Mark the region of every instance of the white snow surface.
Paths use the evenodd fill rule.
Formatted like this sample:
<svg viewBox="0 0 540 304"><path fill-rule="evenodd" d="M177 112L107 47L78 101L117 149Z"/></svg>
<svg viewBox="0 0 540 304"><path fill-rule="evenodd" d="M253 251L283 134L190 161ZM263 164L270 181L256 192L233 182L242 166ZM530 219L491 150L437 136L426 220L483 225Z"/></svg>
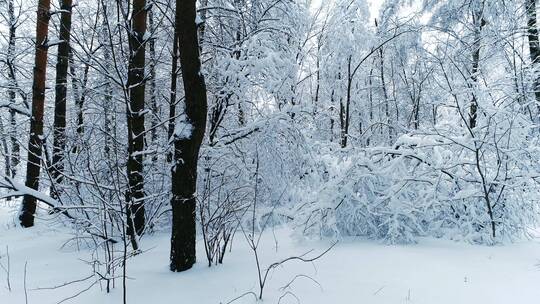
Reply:
<svg viewBox="0 0 540 304"><path fill-rule="evenodd" d="M455 304L464 303L517 304L540 303L540 235L537 234L532 240L518 243L488 247L434 239L421 239L417 245L385 245L378 242L358 239L343 241L322 258L312 263L292 262L276 269L270 276L264 295L263 303L366 303L373 304L406 303L431 304ZM207 267L202 244L198 243L198 262L193 269L182 273L171 273L168 269L169 240L166 232L144 237L142 244L144 252L128 261L127 303L225 303L249 291L257 291L257 275L253 257L241 233L237 234L232 251L225 258L225 264L215 267ZM28 303L57 303L85 289L92 281L88 281L51 290L36 290L36 288L51 287L88 276L92 269L83 261L90 259L90 253L84 249L61 246L72 236L67 228L53 226L38 218L36 228L24 229L15 226L16 203L0 202L0 262L6 265L5 246L9 247L11 266L10 277L12 292L7 291L5 273L0 267L0 303L25 303L24 287L24 266L27 262L27 284ZM286 257L301 254L313 249L312 257L325 250L330 244L323 241L299 241L292 238L289 229L281 228L274 231L268 230L261 241L261 260L265 266ZM91 304L102 303L122 303L121 280L117 280L115 289L108 295L98 285L65 303ZM254 297L245 297L233 303L255 303ZM287 288L281 288L296 277L296 280Z"/></svg>

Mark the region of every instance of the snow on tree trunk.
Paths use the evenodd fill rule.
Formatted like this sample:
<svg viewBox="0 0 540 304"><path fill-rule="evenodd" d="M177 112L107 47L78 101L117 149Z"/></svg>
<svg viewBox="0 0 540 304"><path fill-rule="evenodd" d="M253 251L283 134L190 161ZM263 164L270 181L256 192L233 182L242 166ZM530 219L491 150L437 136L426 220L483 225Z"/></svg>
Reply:
<svg viewBox="0 0 540 304"><path fill-rule="evenodd" d="M128 152L127 171L129 187L126 194L128 233L131 238L133 248L138 249L136 238L143 233L145 225L143 161L144 137L145 128L144 124L145 88L145 78L144 74L145 66L145 49L147 37L145 37L146 29L147 9L145 0L133 0L133 16L131 22L131 28L129 32L129 40L130 52L128 72L129 103L127 110L128 144Z"/></svg>
<svg viewBox="0 0 540 304"><path fill-rule="evenodd" d="M196 229L196 220L195 216L196 198L197 167L200 148L204 137L206 126L207 104L206 86L201 71L201 66L197 33L195 0L176 0L176 26L178 30L180 51L180 62L185 94L185 109L184 124L191 128L191 132L175 132L174 139L174 165L172 169L172 197L171 201L173 217L172 224L170 270L176 272L183 271L191 268L196 259L195 249ZM180 127L176 126L176 130L180 131Z"/></svg>

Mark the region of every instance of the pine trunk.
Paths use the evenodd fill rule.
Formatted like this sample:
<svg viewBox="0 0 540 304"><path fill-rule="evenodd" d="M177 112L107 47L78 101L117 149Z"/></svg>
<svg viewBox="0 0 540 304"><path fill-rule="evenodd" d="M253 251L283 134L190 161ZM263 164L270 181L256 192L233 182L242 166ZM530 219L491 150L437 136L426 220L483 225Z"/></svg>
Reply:
<svg viewBox="0 0 540 304"><path fill-rule="evenodd" d="M35 51L35 60L33 72L32 111L32 116L30 122L30 133L29 137L27 162L26 179L25 185L30 188L38 191L39 185L39 178L41 166L43 127L43 121L45 94L45 90L48 44L47 46L48 27L50 16L50 0L39 0L37 12ZM32 227L34 224L34 215L36 208L36 198L26 194L23 199L21 211L19 219L23 227Z"/></svg>

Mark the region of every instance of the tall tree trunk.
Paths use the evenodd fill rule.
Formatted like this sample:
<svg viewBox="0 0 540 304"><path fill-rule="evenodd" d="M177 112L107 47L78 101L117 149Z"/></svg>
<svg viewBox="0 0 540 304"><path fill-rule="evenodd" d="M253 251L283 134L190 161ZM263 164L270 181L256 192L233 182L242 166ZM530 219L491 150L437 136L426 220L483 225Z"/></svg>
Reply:
<svg viewBox="0 0 540 304"><path fill-rule="evenodd" d="M470 107L469 112L469 125L470 129L474 129L477 124L477 117L478 103L476 93L473 91L478 83L478 78L480 58L481 44L482 43L481 39L482 29L485 24L485 20L483 18L483 4L482 7L474 9L473 14L473 24L475 29L474 36L472 55L471 82L472 94L472 98Z"/></svg>
<svg viewBox="0 0 540 304"><path fill-rule="evenodd" d="M157 138L157 126L159 123L159 111L157 103L156 88L156 66L157 62L156 60L155 39L151 38L149 42L149 72L150 76L149 83L149 98L150 100L149 105L152 115L151 119L150 134L150 142L152 145L156 144ZM149 31L153 36L155 32L154 16L154 12L152 8L148 12Z"/></svg>
<svg viewBox="0 0 540 304"><path fill-rule="evenodd" d="M171 202L173 215L171 241L170 271L183 271L192 267L196 260L195 249L196 228L195 215L196 200L195 196L197 177L197 165L200 147L204 137L206 127L207 105L206 85L202 75L196 24L196 0L176 0L176 26L178 30L180 50L180 61L185 94L185 112L184 131L174 135L174 154L175 164L172 170L172 197Z"/></svg>
<svg viewBox="0 0 540 304"><path fill-rule="evenodd" d="M35 60L33 72L32 115L30 122L30 133L29 137L27 162L26 179L25 185L30 188L38 191L42 151L43 121L45 94L45 90L47 59L48 47L47 43L48 27L50 16L50 0L39 0L37 12L35 51ZM24 195L19 219L23 227L30 227L34 225L34 215L36 208L36 199L34 196Z"/></svg>
<svg viewBox="0 0 540 304"><path fill-rule="evenodd" d="M236 32L235 36L237 48L233 53L233 57L237 60L239 60L241 56L241 51L240 47L242 42L243 30L243 26L245 26L243 20L246 18L239 12L242 12L246 6L245 0L235 0L236 9L239 13L238 19L236 23ZM242 98L241 100L239 97L237 101L238 119L239 126L244 126L246 122L246 116Z"/></svg>
<svg viewBox="0 0 540 304"><path fill-rule="evenodd" d="M342 102L340 102L340 111L341 133L341 148L345 148L347 146L349 134L350 116L350 107L353 81L353 77L351 69L352 56L349 56L348 60L347 69L347 88L345 104Z"/></svg>
<svg viewBox="0 0 540 304"><path fill-rule="evenodd" d="M11 176L11 160L8 142L6 137L2 136L0 140L1 143L4 156L5 168L5 176ZM5 131L3 122L0 116L0 134L5 134Z"/></svg>
<svg viewBox="0 0 540 304"><path fill-rule="evenodd" d="M115 126L111 117L114 112L115 106L112 99L113 93L111 82L107 75L103 77L104 89L105 95L103 101L104 123L105 137L104 150L106 157L109 157L113 143L113 131ZM112 58L110 45L108 41L108 20L109 16L108 9L108 5L106 1L102 1L102 22L100 28L99 42L102 47L103 58L105 62L111 62ZM106 66L106 72L109 76L111 74L110 67Z"/></svg>
<svg viewBox="0 0 540 304"><path fill-rule="evenodd" d="M371 133L373 133L372 129L373 129L372 125L373 123L374 114L373 109L373 68L371 68L369 73L368 82L368 90L369 110L369 119L368 128L370 128L371 129ZM366 140L366 146L369 147L371 143L371 136L370 134ZM366 129L367 133L368 129Z"/></svg>
<svg viewBox="0 0 540 304"><path fill-rule="evenodd" d="M51 175L53 179L52 183L61 183L64 166L63 162L66 143L66 108L67 86L68 65L69 61L72 1L73 0L62 0L61 11L60 31L59 38L61 42L58 47L56 67L55 107L54 117L53 148L53 155L51 167ZM57 187L51 186L51 195L56 196L60 194L56 192Z"/></svg>
<svg viewBox="0 0 540 304"><path fill-rule="evenodd" d="M178 39L178 26L176 21L175 21L174 28L173 46L172 53L172 63L171 74L169 106L168 136L168 140L171 141L173 138L175 126L176 107L177 97L177 89L178 67ZM167 161L172 163L173 157L173 153L169 153L167 156ZM179 12L176 12L176 19L177 21Z"/></svg>
<svg viewBox="0 0 540 304"><path fill-rule="evenodd" d="M540 113L540 76L538 73L538 64L540 60L540 45L537 24L536 8L536 4L537 0L526 0L527 22L528 39L530 56L531 63L536 75L534 78L534 84L533 86L537 107Z"/></svg>
<svg viewBox="0 0 540 304"><path fill-rule="evenodd" d="M475 90L478 83L478 79L480 60L480 54L482 43L482 32L485 22L483 15L484 5L484 1L478 0L478 6L473 8L472 14L474 30L474 37L472 53L471 85L470 86L472 90L472 100L469 115L469 125L471 136L475 138L475 132L471 131L477 126L477 118L478 102ZM491 234L494 240L496 236L496 222L494 217L493 206L490 197L490 187L486 185L484 174L480 164L481 162L481 153L477 141L473 141L475 146L475 162L477 171L482 180L483 191L488 216L490 220Z"/></svg>
<svg viewBox="0 0 540 304"><path fill-rule="evenodd" d="M379 68L381 85L384 101L384 103L385 123L387 124L388 134L388 138L390 144L392 141L392 130L390 127L389 104L389 99L388 92L386 84L385 75L384 62L384 51L382 47L379 50L379 54L380 64Z"/></svg>
<svg viewBox="0 0 540 304"><path fill-rule="evenodd" d="M86 99L88 79L90 64L89 62L85 63L82 78L79 78L76 74L74 63L72 50L70 50L69 57L69 67L71 75L72 85L74 98L77 110L77 123L76 131L79 138L84 138L84 107ZM78 145L81 143L77 143L73 149L73 153L76 153L79 149ZM92 37L90 45L90 50L93 47L94 37Z"/></svg>
<svg viewBox="0 0 540 304"><path fill-rule="evenodd" d="M315 65L316 70L315 79L315 90L314 94L312 115L314 119L317 116L318 112L319 101L320 89L321 76L320 69L321 52L322 44L320 37L319 36L317 44L316 63L315 61L316 67Z"/></svg>
<svg viewBox="0 0 540 304"><path fill-rule="evenodd" d="M128 73L129 103L127 109L128 143L128 152L127 171L129 188L126 194L127 204L127 210L128 234L130 235L133 248L138 250L137 235L142 234L145 224L144 195L143 160L144 138L144 134L145 80L144 75L145 67L146 23L147 15L146 0L133 0L131 28L129 32L129 39L130 53Z"/></svg>
<svg viewBox="0 0 540 304"><path fill-rule="evenodd" d="M17 28L15 15L14 4L14 0L9 0L8 5L9 31L9 42L6 61L9 69L8 76L10 81L8 94L9 96L9 102L14 106L16 102L16 92L18 85L16 79L15 59L16 33ZM12 107L10 110L10 125L9 129L10 137L11 149L8 162L9 166L6 173L13 178L15 177L17 165L19 164L20 151L20 147L17 136L17 121L16 112Z"/></svg>
<svg viewBox="0 0 540 304"><path fill-rule="evenodd" d="M414 106L413 113L414 111L413 118L413 126L414 130L418 130L419 129L420 119L419 121L420 107L420 102L421 98L420 96L416 96L414 100Z"/></svg>

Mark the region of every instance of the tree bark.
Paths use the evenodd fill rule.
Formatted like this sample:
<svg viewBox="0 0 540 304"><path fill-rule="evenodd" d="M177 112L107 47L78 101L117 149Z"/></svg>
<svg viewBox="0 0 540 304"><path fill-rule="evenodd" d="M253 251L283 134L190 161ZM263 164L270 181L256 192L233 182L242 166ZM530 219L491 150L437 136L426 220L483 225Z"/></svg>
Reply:
<svg viewBox="0 0 540 304"><path fill-rule="evenodd" d="M82 78L78 76L75 68L73 54L73 50L70 49L69 56L69 68L71 76L72 89L74 101L76 105L77 110L76 131L79 138L84 138L84 106L86 99L88 78L90 63L85 63L82 75ZM77 153L80 149L80 142L77 142L73 148L71 153ZM90 45L92 49L93 43L93 36Z"/></svg>
<svg viewBox="0 0 540 304"><path fill-rule="evenodd" d="M70 47L70 40L71 22L72 0L63 0L61 6L61 12L60 31L59 38L61 42L58 47L56 67L55 105L54 120L53 145L53 154L51 168L52 183L61 183L64 166L63 162L66 144L66 109L67 87L67 81ZM51 186L51 193L55 198L60 194L56 192L57 187Z"/></svg>
<svg viewBox="0 0 540 304"><path fill-rule="evenodd" d="M471 85L473 90L471 103L469 111L469 125L470 129L474 129L477 124L477 117L478 103L476 95L474 91L474 86L476 86L478 82L479 65L480 61L481 42L481 36L482 30L485 24L485 20L483 18L483 7L478 9L473 12L473 24L475 28L473 45L472 56L471 82Z"/></svg>
<svg viewBox="0 0 540 304"><path fill-rule="evenodd" d="M11 159L9 149L9 147L6 136L2 136L2 138L0 139L3 151L5 164L5 176L11 176ZM5 130L4 129L4 125L0 116L0 134L4 134ZM11 200L11 198L6 198L6 200Z"/></svg>
<svg viewBox="0 0 540 304"><path fill-rule="evenodd" d="M169 110L168 133L168 139L170 142L173 138L175 126L176 107L177 97L177 89L178 67L178 33L177 22L175 21L174 30L172 57L171 79L170 86ZM173 153L169 153L167 156L167 161L172 163L173 157ZM175 20L177 19L179 18L176 16ZM175 14L178 15L179 11Z"/></svg>
<svg viewBox="0 0 540 304"><path fill-rule="evenodd" d="M14 6L14 1L10 0L8 3L9 33L9 43L6 60L9 71L8 76L10 80L8 96L9 94L9 100L12 105L15 105L16 101L16 91L18 87L16 78L15 59L16 33L17 26L16 22ZM16 112L12 107L10 110L10 130L9 128L10 136L11 150L7 160L9 165L6 171L7 175L14 178L16 174L16 170L19 163L20 153L20 147L17 136L17 121Z"/></svg>
<svg viewBox="0 0 540 304"><path fill-rule="evenodd" d="M537 106L540 110L540 77L538 74L537 67L540 60L540 47L537 24L536 8L537 0L526 0L527 22L528 41L529 45L530 58L532 65L533 69L537 74L534 78L534 82L533 86L535 97L537 104Z"/></svg>
<svg viewBox="0 0 540 304"><path fill-rule="evenodd" d="M150 138L150 142L152 145L156 144L157 138L157 126L159 123L159 111L157 102L156 89L156 66L157 62L156 60L155 39L151 38L149 42L149 71L150 77L149 82L149 106L151 110L152 115L151 120ZM149 9L148 14L149 30L152 35L156 32L155 28L154 15L153 9Z"/></svg>
<svg viewBox="0 0 540 304"><path fill-rule="evenodd" d="M146 0L133 0L132 12L131 28L129 32L129 38L130 54L128 72L129 101L127 109L128 143L128 152L127 171L129 187L126 194L127 206L127 216L128 230L134 250L138 250L137 239L137 235L141 235L145 226L144 193L143 160L144 138L145 124L144 126L145 88L145 80L144 73L145 67L146 23L147 15Z"/></svg>
<svg viewBox="0 0 540 304"><path fill-rule="evenodd" d="M106 135L105 137L104 150L106 157L109 158L113 144L113 140L116 129L115 119L112 119L113 114L116 107L113 101L113 90L109 75L111 74L110 67L106 65L106 74L103 78L104 88L105 95L103 101L104 128ZM109 11L107 1L102 1L102 19L100 27L99 43L102 45L102 52L104 61L109 62L112 60L111 47L109 43L108 28Z"/></svg>
<svg viewBox="0 0 540 304"><path fill-rule="evenodd" d="M29 137L27 162L26 179L25 185L30 188L35 190L39 190L39 180L42 150L43 124L47 59L48 47L47 43L48 27L50 16L50 0L39 0L37 12L35 51L35 59L33 73L32 116L30 122L30 133ZM23 199L21 210L19 217L20 222L23 227L32 227L34 224L34 215L36 208L36 198L26 194Z"/></svg>
<svg viewBox="0 0 540 304"><path fill-rule="evenodd" d="M341 140L340 142L341 148L347 147L348 139L349 135L350 115L350 107L353 81L353 77L351 69L352 56L348 56L347 73L347 88L345 104L341 101L340 104L340 115L341 131L340 136Z"/></svg>
<svg viewBox="0 0 540 304"><path fill-rule="evenodd" d="M175 164L172 170L172 197L171 201L173 216L171 241L170 270L177 272L190 269L196 260L195 249L196 229L195 214L196 200L195 196L197 177L197 167L199 152L204 136L206 127L207 105L206 85L202 75L196 24L196 0L176 0L176 26L179 36L180 60L185 96L185 127L190 128L192 132L182 132L174 135L174 156Z"/></svg>

